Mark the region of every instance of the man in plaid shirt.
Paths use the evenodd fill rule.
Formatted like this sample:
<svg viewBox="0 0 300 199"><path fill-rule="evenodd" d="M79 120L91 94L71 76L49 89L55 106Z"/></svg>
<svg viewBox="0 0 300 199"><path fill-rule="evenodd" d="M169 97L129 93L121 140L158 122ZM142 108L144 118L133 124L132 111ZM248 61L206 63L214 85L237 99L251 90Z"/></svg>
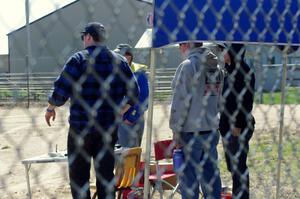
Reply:
<svg viewBox="0 0 300 199"><path fill-rule="evenodd" d="M137 101L139 93L139 89L136 81L126 59L110 50L103 43L105 36L105 27L100 23L96 22L92 22L87 24L81 36L84 44L85 49L76 53L69 58L64 67L62 72L54 83L54 90L49 98L45 118L48 125L51 126L50 119L54 120L56 115L55 108L64 105L70 98L70 111L69 122L70 126L67 143L70 184L73 198L90 198L89 181L90 176L91 158L93 158L97 178L96 182L98 198L114 198L114 146L117 139L117 128L122 119L124 113Z"/></svg>

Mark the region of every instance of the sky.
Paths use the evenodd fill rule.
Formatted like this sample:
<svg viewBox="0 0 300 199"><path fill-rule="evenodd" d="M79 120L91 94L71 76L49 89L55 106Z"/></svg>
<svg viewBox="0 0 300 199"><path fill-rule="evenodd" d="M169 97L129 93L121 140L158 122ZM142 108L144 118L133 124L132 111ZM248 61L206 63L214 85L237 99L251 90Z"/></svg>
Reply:
<svg viewBox="0 0 300 199"><path fill-rule="evenodd" d="M0 54L8 54L8 43L7 34L21 27L26 25L25 4L27 0L0 0ZM28 0L30 5L30 22L42 17L57 9L74 1L75 0Z"/></svg>

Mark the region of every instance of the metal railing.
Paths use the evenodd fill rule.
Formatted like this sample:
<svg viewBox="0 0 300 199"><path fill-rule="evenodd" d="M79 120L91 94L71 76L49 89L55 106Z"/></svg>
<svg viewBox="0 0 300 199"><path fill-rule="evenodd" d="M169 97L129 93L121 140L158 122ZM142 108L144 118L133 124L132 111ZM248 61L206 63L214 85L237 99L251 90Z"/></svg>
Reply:
<svg viewBox="0 0 300 199"><path fill-rule="evenodd" d="M10 100L19 101L25 101L29 98L29 101L42 101L47 99L49 93L52 91L53 83L59 74L54 72L52 73L33 73L29 74L29 82L28 82L26 73L8 73L0 74L0 101L12 101ZM156 74L155 99L159 101L163 101L170 98L171 92L171 83L176 70L176 68L164 68L156 70Z"/></svg>

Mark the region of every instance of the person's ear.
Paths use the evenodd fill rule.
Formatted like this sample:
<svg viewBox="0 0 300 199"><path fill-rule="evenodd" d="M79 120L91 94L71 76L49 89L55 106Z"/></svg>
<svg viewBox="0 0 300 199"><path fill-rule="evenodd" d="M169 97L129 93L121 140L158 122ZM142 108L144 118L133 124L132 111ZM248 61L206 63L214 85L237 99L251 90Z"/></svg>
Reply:
<svg viewBox="0 0 300 199"><path fill-rule="evenodd" d="M88 33L86 36L87 36L87 40L90 41L94 38Z"/></svg>
<svg viewBox="0 0 300 199"><path fill-rule="evenodd" d="M230 57L229 52L225 52L224 55L224 62L230 65L231 64L231 60Z"/></svg>

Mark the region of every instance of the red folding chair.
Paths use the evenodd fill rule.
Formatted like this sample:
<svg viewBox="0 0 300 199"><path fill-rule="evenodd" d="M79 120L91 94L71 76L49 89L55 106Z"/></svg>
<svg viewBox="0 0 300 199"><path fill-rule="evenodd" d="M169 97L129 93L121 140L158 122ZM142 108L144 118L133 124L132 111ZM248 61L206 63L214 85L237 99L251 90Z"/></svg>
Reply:
<svg viewBox="0 0 300 199"><path fill-rule="evenodd" d="M150 170L149 181L153 188L153 190L151 194L151 198L152 198L155 192L159 190L160 196L160 198L164 198L163 197L164 190L172 190L172 196L173 196L175 192L179 192L176 174L173 169L173 164L172 159L173 155L173 151L175 148L175 143L171 140L162 140L164 141L159 141L154 143L154 153L155 165L151 164L150 166ZM161 162L165 159L164 163Z"/></svg>

